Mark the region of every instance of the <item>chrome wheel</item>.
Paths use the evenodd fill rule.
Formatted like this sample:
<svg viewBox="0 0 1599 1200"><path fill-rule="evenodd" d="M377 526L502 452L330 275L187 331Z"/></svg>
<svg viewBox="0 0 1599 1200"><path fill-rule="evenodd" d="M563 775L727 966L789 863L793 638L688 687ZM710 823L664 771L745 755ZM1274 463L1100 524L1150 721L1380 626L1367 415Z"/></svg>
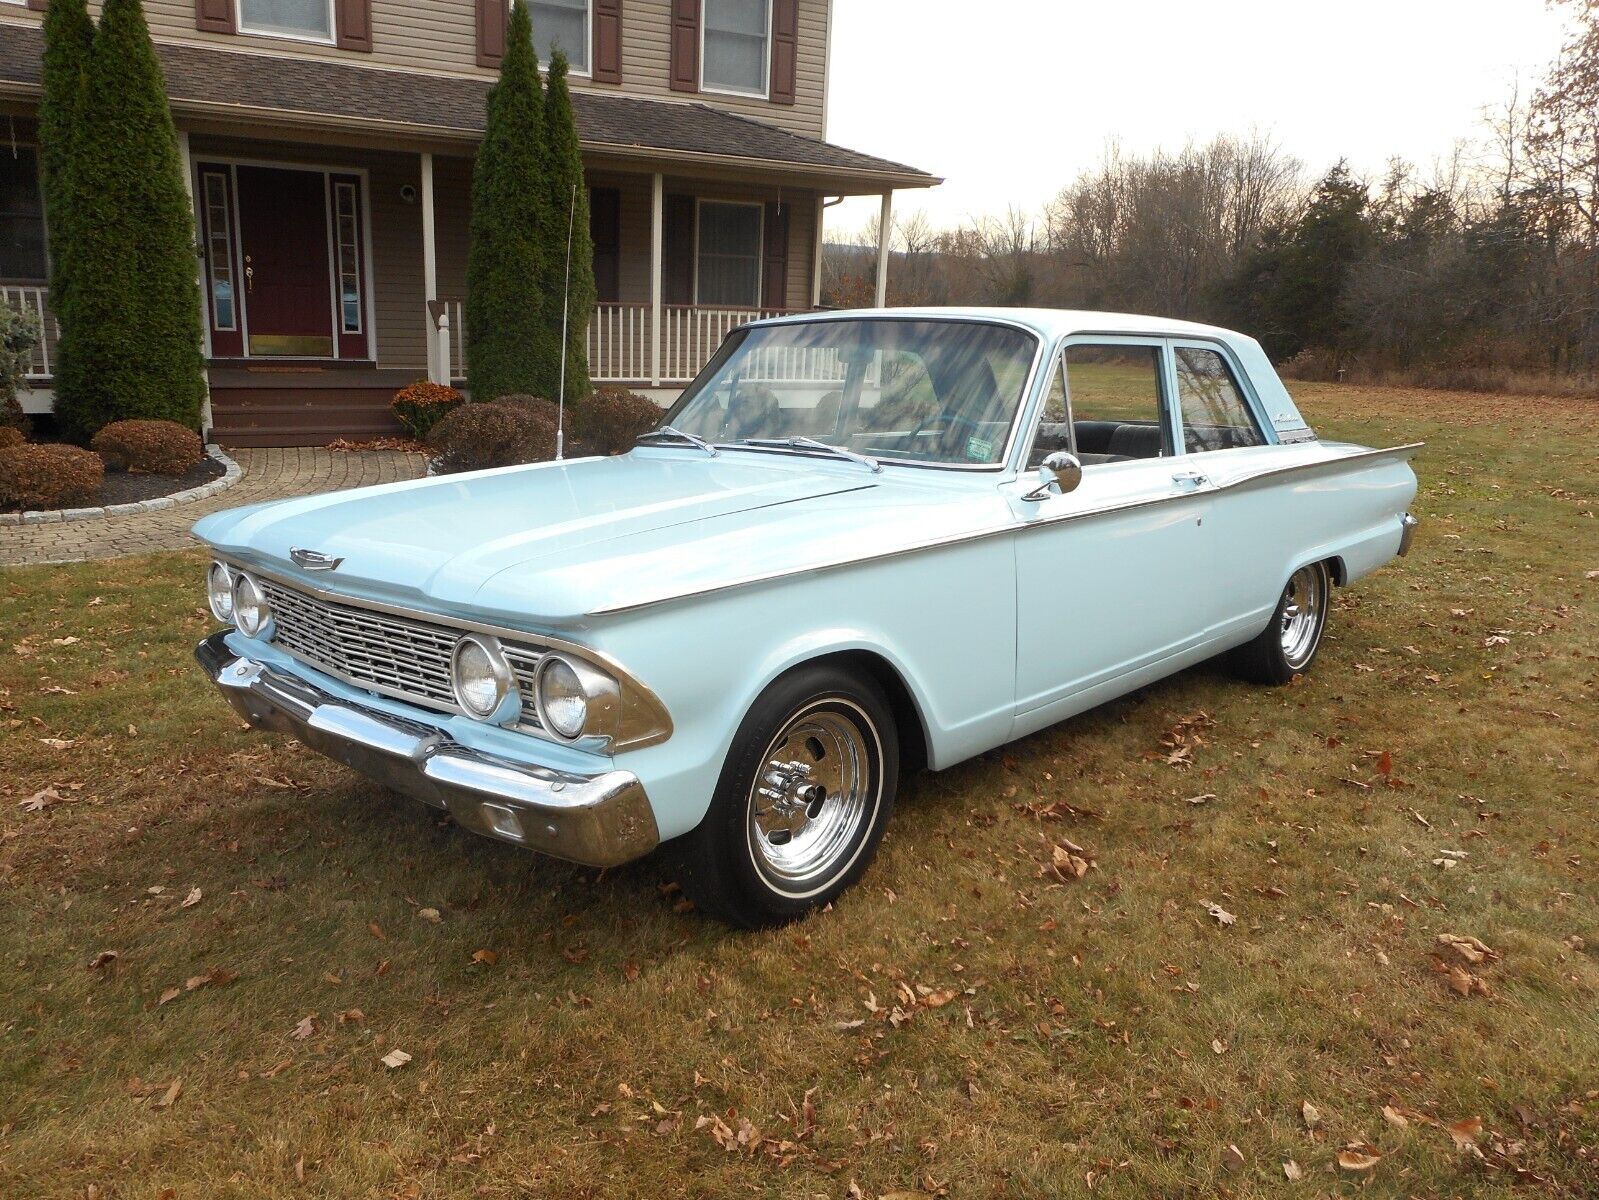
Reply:
<svg viewBox="0 0 1599 1200"><path fill-rule="evenodd" d="M1325 620L1328 592L1326 568L1319 563L1299 569L1291 578L1286 589L1282 607L1280 636L1283 655L1289 667L1296 671L1308 664L1316 650Z"/></svg>
<svg viewBox="0 0 1599 1200"><path fill-rule="evenodd" d="M747 835L753 863L771 887L796 899L820 891L849 867L862 848L882 797L881 738L867 713L848 699L834 697L815 701L790 717L766 749L748 797Z"/></svg>

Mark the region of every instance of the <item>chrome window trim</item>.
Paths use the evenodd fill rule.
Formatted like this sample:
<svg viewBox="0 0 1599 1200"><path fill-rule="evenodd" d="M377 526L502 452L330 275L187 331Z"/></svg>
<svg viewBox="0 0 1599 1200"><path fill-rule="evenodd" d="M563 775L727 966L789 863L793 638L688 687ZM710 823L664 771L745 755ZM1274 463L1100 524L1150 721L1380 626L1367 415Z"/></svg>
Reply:
<svg viewBox="0 0 1599 1200"><path fill-rule="evenodd" d="M609 733L586 735L574 743L558 737L553 732L521 727L515 732L582 749L618 751L645 747L666 741L674 731L670 714L658 696L607 654L563 639L527 630L472 621L431 610L410 608L369 600L318 585L271 568L254 565L246 555L217 552L214 557L235 572L245 571L332 604L343 604L397 618L459 631L487 635L512 643L508 650L522 649L540 654L555 650L608 674L618 685L615 720ZM301 658L284 646L275 647L307 668L353 687L424 708L473 718L466 710L368 681L356 679Z"/></svg>
<svg viewBox="0 0 1599 1200"><path fill-rule="evenodd" d="M691 599L796 576L816 573L869 562L884 561L914 553L1001 536L1015 535L1072 521L1080 521L1176 501L1192 501L1194 492L1176 492L1166 495L1144 498L1071 512L924 541L881 554L842 559L749 576L704 589L662 596L639 602L591 610L588 617L602 617L629 612L660 604ZM1389 458L1409 460L1427 445L1419 442L1387 448L1363 450L1336 458L1267 468L1206 490L1207 496L1245 489L1288 475L1338 470L1354 462L1370 464Z"/></svg>
<svg viewBox="0 0 1599 1200"><path fill-rule="evenodd" d="M859 311L775 318L748 322L729 332L728 338L747 330L794 325L831 323L848 320L882 320L979 324L1015 329L1031 337L1035 346L1032 362L1020 392L1020 399L1008 433L1005 453L994 464L969 464L925 462L884 457L879 460L884 466L953 472L1000 474L1016 471L1015 452L1024 422L1035 406L1040 367L1048 341L1047 336L1031 323L988 315L978 316L923 312L897 313L892 310L875 310L865 314ZM668 424L689 395L718 361L721 351L720 346L697 377L688 384L662 420ZM717 443L717 450L735 449L753 452L785 452L771 447L755 447ZM652 446L651 449L679 449L673 446Z"/></svg>

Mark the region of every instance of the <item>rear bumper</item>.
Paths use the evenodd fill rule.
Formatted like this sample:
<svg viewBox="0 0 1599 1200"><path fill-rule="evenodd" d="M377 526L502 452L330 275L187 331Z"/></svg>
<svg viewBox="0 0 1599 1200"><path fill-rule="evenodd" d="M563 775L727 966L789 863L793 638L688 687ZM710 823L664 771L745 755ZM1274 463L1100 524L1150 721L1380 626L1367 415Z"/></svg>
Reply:
<svg viewBox="0 0 1599 1200"><path fill-rule="evenodd" d="M1407 512L1402 516L1402 529L1400 545L1397 552L1399 556L1406 556L1410 551L1416 529L1419 523L1419 519Z"/></svg>
<svg viewBox="0 0 1599 1200"><path fill-rule="evenodd" d="M599 867L617 865L645 855L660 842L651 804L639 780L630 772L612 771L590 776L505 760L463 746L435 727L363 708L327 693L309 683L232 652L225 644L226 630L201 641L194 655L235 711L257 729L291 734L311 749L343 763L381 783L449 812L467 829L568 860Z"/></svg>

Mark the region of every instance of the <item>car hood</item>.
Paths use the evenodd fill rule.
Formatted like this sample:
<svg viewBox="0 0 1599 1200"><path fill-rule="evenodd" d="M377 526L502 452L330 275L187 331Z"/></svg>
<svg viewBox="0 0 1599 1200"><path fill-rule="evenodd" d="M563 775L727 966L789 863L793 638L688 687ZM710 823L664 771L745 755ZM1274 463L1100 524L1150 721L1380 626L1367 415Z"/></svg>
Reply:
<svg viewBox="0 0 1599 1200"><path fill-rule="evenodd" d="M922 509L921 534L949 522L929 515L928 508L954 514L955 505L889 503L899 519L882 519L882 501L901 490L858 466L787 456L743 454L716 459L670 453L636 452L616 458L586 459L433 478L353 491L286 500L214 514L196 523L194 534L220 552L289 579L362 598L450 611L512 625L571 624L590 614L722 586L758 575L770 567L802 568L839 554L841 539L867 554L913 536L913 507ZM298 547L343 561L332 571L304 572L289 556Z"/></svg>

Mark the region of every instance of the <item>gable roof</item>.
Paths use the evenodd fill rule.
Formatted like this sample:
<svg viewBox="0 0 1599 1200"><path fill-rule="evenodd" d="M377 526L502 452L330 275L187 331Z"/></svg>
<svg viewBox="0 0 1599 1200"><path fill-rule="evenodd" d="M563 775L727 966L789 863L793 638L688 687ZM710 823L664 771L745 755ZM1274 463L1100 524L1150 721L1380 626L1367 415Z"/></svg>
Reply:
<svg viewBox="0 0 1599 1200"><path fill-rule="evenodd" d="M320 125L475 144L483 134L485 106L492 80L374 68L337 61L248 53L189 44L156 43L174 113L234 117L279 125ZM933 186L942 181L926 172L815 139L702 103L646 99L574 89L572 105L583 150L670 162L704 162L822 176L839 185L858 181L862 188ZM39 90L43 39L38 26L0 22L0 91L35 96Z"/></svg>

